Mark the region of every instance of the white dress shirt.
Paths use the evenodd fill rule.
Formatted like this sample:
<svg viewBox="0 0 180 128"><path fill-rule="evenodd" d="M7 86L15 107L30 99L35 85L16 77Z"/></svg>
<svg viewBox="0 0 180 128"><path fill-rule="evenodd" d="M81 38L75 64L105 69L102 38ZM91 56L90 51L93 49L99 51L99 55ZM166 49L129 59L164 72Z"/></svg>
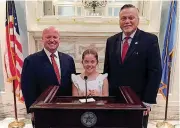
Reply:
<svg viewBox="0 0 180 128"><path fill-rule="evenodd" d="M126 36L127 37L123 32L122 36L121 47L121 55L122 53L123 45L125 41ZM127 36L131 38L128 39L128 43L130 47L130 45L132 40L136 32L135 30L130 36Z"/></svg>
<svg viewBox="0 0 180 128"><path fill-rule="evenodd" d="M54 58L58 67L60 75L61 78L61 74L60 70L61 72L60 67L60 61L58 53L58 51L57 51L54 53L55 57ZM52 65L51 57L49 56L53 53L51 53L46 49L44 47L44 50L49 59Z"/></svg>

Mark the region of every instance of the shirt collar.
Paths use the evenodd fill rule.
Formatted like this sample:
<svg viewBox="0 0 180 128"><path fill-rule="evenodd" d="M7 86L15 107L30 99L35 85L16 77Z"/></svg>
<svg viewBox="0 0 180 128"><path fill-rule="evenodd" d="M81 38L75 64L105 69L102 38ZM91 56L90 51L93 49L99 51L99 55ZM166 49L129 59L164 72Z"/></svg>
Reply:
<svg viewBox="0 0 180 128"><path fill-rule="evenodd" d="M132 40L134 36L137 30L137 29L129 36ZM123 41L126 36L123 32L122 37Z"/></svg>
<svg viewBox="0 0 180 128"><path fill-rule="evenodd" d="M47 56L50 57L50 55L53 53L49 52L45 47L44 50ZM58 57L58 52L57 51L54 53L55 57Z"/></svg>

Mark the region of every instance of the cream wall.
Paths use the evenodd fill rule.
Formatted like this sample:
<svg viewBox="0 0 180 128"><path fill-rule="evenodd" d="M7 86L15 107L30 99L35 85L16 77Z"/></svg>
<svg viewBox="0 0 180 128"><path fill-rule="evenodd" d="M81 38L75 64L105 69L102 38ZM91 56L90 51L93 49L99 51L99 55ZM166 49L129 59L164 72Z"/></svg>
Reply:
<svg viewBox="0 0 180 128"><path fill-rule="evenodd" d="M82 50L86 47L92 42L92 44L99 48L99 51L102 56L102 65L103 63L103 56L105 44L106 39L110 36L120 31L118 23L118 18L112 21L105 18L100 20L97 18L92 17L88 17L84 19L75 19L75 23L72 19L54 19L47 18L43 19L38 10L36 1L26 1L27 20L28 40L28 48L29 54L34 52L38 49L36 49L39 44L41 37L41 33L44 28L50 25L56 26L60 31L61 36L62 40L62 48L59 49L66 52L73 50L72 56L74 55L76 62L76 67L78 67L78 70L81 71L80 67L81 67L78 56L81 55ZM179 114L179 97L178 99L179 91L179 76L179 70L177 70L179 67L179 54L177 54L179 51L178 47L180 42L178 40L175 46L175 60L172 72L171 92L170 97L169 110L168 118L173 119L178 119ZM150 14L145 17L141 18L140 26L139 27L144 30L159 35L161 10L162 1L151 1L149 5L148 13ZM13 98L11 90L11 85L5 82L5 91L0 93L0 119L6 117L13 116ZM154 105L150 116L151 119L163 119L164 115L164 109L165 101L160 94L157 99L158 103L157 105ZM5 2L0 1L0 13L1 17L0 22L0 38L2 43L1 47L2 51L2 55L4 54L5 32ZM18 113L20 117L26 116L25 111L24 104L18 102ZM89 20L94 21L89 23ZM98 69L102 71L102 68Z"/></svg>

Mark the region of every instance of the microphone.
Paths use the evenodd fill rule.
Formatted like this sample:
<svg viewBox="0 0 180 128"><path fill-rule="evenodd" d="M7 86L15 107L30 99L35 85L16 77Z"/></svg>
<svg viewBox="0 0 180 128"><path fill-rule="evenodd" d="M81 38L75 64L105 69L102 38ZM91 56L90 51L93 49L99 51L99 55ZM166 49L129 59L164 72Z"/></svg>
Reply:
<svg viewBox="0 0 180 128"><path fill-rule="evenodd" d="M84 76L85 83L85 87L86 91L85 89L86 93L86 104L87 102L87 81L88 77L86 76Z"/></svg>
<svg viewBox="0 0 180 128"><path fill-rule="evenodd" d="M84 76L84 79L87 80L89 78L86 76Z"/></svg>

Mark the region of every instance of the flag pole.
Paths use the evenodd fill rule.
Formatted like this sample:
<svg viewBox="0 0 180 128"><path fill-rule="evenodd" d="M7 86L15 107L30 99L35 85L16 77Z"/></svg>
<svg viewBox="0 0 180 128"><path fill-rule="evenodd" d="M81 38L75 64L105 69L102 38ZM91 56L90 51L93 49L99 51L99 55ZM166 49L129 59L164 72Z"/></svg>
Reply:
<svg viewBox="0 0 180 128"><path fill-rule="evenodd" d="M169 87L170 83L171 71L171 63L173 62L169 62L168 67L169 70L168 75L168 80L167 93L166 101L165 112L165 119L163 120L167 121L167 113L168 107L169 93Z"/></svg>
<svg viewBox="0 0 180 128"><path fill-rule="evenodd" d="M171 74L171 63L173 62L169 62L168 65L169 72L168 73L168 78L167 91L166 103L165 110L165 117L163 122L158 122L156 125L157 128L174 128L174 126L172 124L168 123L167 118L168 103L169 95L169 89Z"/></svg>
<svg viewBox="0 0 180 128"><path fill-rule="evenodd" d="M17 114L17 106L16 102L15 89L15 80L13 80L13 92L14 102L14 106L15 116L15 120L18 121Z"/></svg>
<svg viewBox="0 0 180 128"><path fill-rule="evenodd" d="M16 101L15 88L15 80L13 80L13 91L14 103L14 107L15 117L15 121L10 123L8 126L8 128L23 128L25 125L25 123L21 121L18 121L17 114L17 105Z"/></svg>

